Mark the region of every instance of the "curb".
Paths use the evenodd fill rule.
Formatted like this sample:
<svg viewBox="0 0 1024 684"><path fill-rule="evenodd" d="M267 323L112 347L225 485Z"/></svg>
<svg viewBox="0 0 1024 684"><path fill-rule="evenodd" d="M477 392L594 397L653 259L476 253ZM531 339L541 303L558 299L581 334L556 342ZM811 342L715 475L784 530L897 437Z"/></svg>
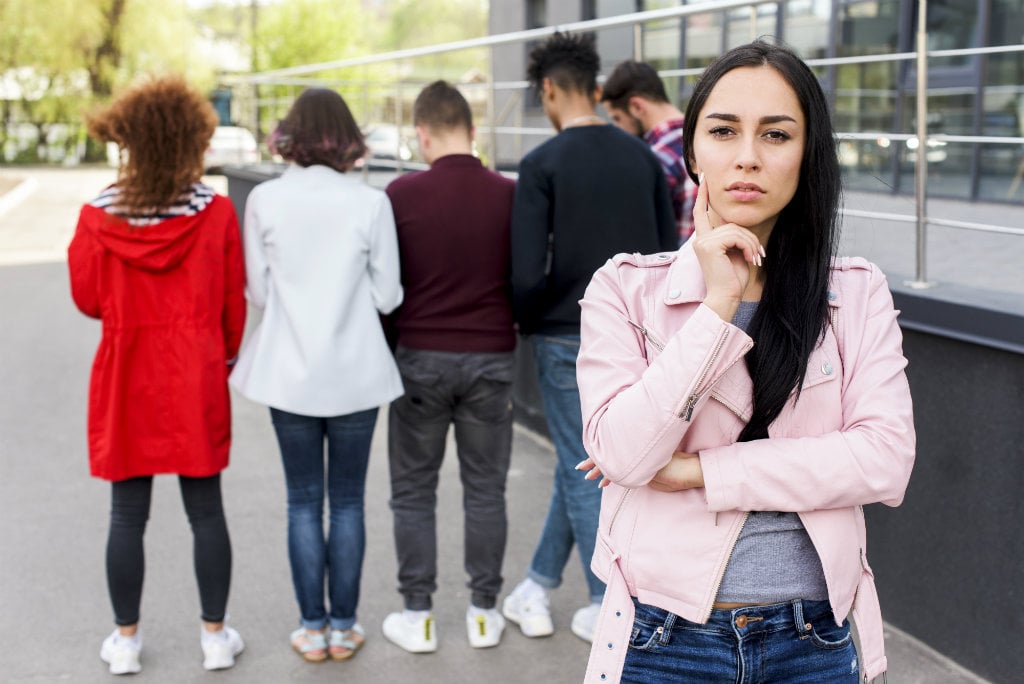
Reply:
<svg viewBox="0 0 1024 684"><path fill-rule="evenodd" d="M2 216L22 202L38 187L38 180L33 177L23 179L16 187L0 196L0 216Z"/></svg>

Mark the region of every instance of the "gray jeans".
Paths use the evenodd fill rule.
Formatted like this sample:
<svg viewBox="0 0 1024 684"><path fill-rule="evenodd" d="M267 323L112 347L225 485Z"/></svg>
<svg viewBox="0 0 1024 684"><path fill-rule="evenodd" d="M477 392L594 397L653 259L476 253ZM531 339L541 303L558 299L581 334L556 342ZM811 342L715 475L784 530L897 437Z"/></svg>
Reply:
<svg viewBox="0 0 1024 684"><path fill-rule="evenodd" d="M512 385L514 370L514 353L458 353L409 349L399 346L395 355L406 393L390 405L388 442L394 534L399 568L399 587L407 610L429 610L432 606L431 597L437 588L436 493L449 425L454 424L463 493L464 523L464 567L470 578L471 604L484 609L493 608L502 584L501 574L507 535L505 491L510 459L512 430Z"/></svg>

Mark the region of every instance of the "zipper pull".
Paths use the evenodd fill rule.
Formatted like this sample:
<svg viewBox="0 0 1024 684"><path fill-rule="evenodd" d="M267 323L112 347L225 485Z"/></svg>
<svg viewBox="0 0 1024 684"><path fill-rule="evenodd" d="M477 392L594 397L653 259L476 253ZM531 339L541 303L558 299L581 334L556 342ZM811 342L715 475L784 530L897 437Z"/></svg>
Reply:
<svg viewBox="0 0 1024 684"><path fill-rule="evenodd" d="M686 406L684 407L684 411L683 418L685 422L689 422L691 420L695 405L699 399L699 395L693 394L688 398Z"/></svg>

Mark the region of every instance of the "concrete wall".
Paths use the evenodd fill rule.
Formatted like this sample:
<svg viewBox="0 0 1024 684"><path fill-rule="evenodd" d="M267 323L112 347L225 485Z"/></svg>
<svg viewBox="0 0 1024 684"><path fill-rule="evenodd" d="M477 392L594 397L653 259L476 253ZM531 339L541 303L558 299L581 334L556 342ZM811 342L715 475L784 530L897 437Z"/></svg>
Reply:
<svg viewBox="0 0 1024 684"><path fill-rule="evenodd" d="M909 362L907 372L913 396L918 444L915 468L904 504L894 510L881 505L867 506L868 555L876 576L885 619L992 682L1015 682L1024 670L1024 650L1015 647L1016 636L1024 624L1024 572L1024 380L1024 318L924 298L913 293L896 291L894 297L905 331L904 350Z"/></svg>

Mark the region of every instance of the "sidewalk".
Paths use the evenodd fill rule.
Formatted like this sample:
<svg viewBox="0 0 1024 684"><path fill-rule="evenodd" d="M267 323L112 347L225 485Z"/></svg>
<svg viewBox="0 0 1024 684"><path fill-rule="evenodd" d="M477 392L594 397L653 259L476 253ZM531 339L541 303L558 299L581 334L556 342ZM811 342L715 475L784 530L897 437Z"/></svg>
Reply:
<svg viewBox="0 0 1024 684"><path fill-rule="evenodd" d="M84 170L45 173L30 197L0 217L0 257L16 265L0 265L0 388L0 569L0 639L0 669L6 682L102 682L112 680L98 657L99 642L112 628L103 567L109 487L88 477L85 438L86 397L89 368L99 333L99 324L80 315L70 302L65 265L59 261L81 202L93 196L111 174ZM225 502L234 548L234 580L230 604L231 620L248 645L233 671L203 673L198 645L198 601L191 565L191 538L173 477L158 478L147 538L147 577L143 603L144 669L133 681L250 683L311 682L462 684L575 683L581 681L590 647L568 631L572 612L587 600L577 558L567 567L564 586L553 594L554 637L529 641L511 626L497 649L475 650L467 645L463 617L469 595L461 559L461 490L451 453L442 473L439 510L440 587L434 599L441 645L437 654L413 656L393 646L379 634L382 617L399 608L387 484L385 412L378 421L367 487L367 550L359 618L369 634L366 647L349 663L304 664L288 647L287 634L297 623L285 548L285 494L276 445L266 409L235 396L233 462L224 475ZM505 567L506 591L518 581L526 569L547 508L553 463L550 443L521 428L515 432L508 492L510 531ZM978 680L907 635L888 630L890 684L979 684ZM27 254L50 255L40 263L27 263Z"/></svg>

